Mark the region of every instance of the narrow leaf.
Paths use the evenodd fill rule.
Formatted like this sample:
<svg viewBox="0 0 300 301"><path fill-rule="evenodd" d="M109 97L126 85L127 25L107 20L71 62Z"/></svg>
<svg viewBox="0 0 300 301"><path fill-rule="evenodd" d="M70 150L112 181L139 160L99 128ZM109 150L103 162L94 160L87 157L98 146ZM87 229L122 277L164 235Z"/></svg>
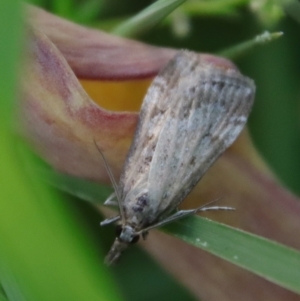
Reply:
<svg viewBox="0 0 300 301"><path fill-rule="evenodd" d="M173 223L163 228L168 233L183 240L188 243L205 250L232 263L256 274L270 281L297 293L300 293L300 252L270 240L207 219L196 216L192 216ZM94 202L98 204L106 199L100 199L101 189L99 184L99 194L95 193L97 190L97 184L88 182L77 178L65 175L60 175L56 180L55 176L51 176L48 170L48 179L53 184L67 192L74 194L79 197L83 197L85 200Z"/></svg>
<svg viewBox="0 0 300 301"><path fill-rule="evenodd" d="M229 226L196 216L192 216L164 227L165 231L181 239L190 244L207 251L228 261L234 264L252 272L270 281L288 289L296 293L300 293L300 252L275 242Z"/></svg>
<svg viewBox="0 0 300 301"><path fill-rule="evenodd" d="M218 55L223 56L232 60L244 55L248 52L253 48L259 46L269 43L279 38L283 35L283 32L277 32L271 33L267 31L265 31L265 32L261 34L254 37L253 39L246 41L234 46L219 52L218 51Z"/></svg>
<svg viewBox="0 0 300 301"><path fill-rule="evenodd" d="M8 301L8 300L4 292L2 287L1 286L0 284L0 301Z"/></svg>
<svg viewBox="0 0 300 301"><path fill-rule="evenodd" d="M169 14L179 6L187 0L159 0L154 3L130 19L121 24L111 32L114 34L122 36L131 37L135 37L147 31L153 27L165 18Z"/></svg>
<svg viewBox="0 0 300 301"><path fill-rule="evenodd" d="M105 186L98 183L85 180L75 177L60 173L53 170L41 169L39 173L48 183L61 190L65 192L73 195L83 200L93 203L97 204L102 205L104 201L113 191L110 187Z"/></svg>

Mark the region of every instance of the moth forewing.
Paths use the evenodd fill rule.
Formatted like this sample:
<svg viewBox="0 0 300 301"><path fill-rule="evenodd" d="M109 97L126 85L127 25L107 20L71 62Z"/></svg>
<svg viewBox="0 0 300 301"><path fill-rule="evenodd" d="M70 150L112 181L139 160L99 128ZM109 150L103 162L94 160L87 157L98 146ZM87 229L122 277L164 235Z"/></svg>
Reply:
<svg viewBox="0 0 300 301"><path fill-rule="evenodd" d="M203 60L201 55L187 51L181 51L173 58L154 80L147 93L142 106L136 132L122 172L119 187L123 218L121 225L121 231L108 256L111 262L118 258L125 245L131 243L145 229L163 224L165 220L174 220L168 216L184 199L208 169L217 159L235 140L245 125L253 103L255 88L253 81L241 75L239 71L210 64Z"/></svg>

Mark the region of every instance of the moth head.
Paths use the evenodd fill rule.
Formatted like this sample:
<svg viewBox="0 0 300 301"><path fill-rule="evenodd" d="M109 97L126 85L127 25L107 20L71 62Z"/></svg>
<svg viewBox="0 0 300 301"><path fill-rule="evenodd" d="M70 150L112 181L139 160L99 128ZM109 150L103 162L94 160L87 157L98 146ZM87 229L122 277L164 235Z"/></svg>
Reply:
<svg viewBox="0 0 300 301"><path fill-rule="evenodd" d="M119 225L117 225L116 231L117 239L121 242L129 244L132 244L138 242L140 235L136 233L136 232L131 226L127 225L123 226Z"/></svg>

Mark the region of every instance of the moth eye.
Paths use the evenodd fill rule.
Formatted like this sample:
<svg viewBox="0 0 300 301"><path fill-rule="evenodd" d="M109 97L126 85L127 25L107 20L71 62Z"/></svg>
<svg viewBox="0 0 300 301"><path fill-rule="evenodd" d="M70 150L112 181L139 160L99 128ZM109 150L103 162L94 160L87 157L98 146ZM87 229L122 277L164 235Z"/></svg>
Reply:
<svg viewBox="0 0 300 301"><path fill-rule="evenodd" d="M137 243L139 240L140 236L139 235L135 235L137 236L134 236L130 243L131 244Z"/></svg>
<svg viewBox="0 0 300 301"><path fill-rule="evenodd" d="M116 235L118 238L121 234L122 230L122 226L121 225L117 225L116 228Z"/></svg>

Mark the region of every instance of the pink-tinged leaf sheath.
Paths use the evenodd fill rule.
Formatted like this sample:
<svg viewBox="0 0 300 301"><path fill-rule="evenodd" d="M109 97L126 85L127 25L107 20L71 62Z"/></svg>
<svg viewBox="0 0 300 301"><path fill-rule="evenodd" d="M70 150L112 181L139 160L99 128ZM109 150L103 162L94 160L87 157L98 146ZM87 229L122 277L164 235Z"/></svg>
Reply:
<svg viewBox="0 0 300 301"><path fill-rule="evenodd" d="M167 48L157 47L149 45L136 41L110 35L102 31L87 28L73 23L51 14L45 11L32 6L28 6L28 16L31 24L46 34L61 52L78 78L101 80L125 80L147 78L155 76L158 72L175 54L178 50ZM235 68L231 62L223 58L205 54L206 60L219 65L223 65L228 68Z"/></svg>
<svg viewBox="0 0 300 301"><path fill-rule="evenodd" d="M51 41L40 31L30 31L29 57L22 81L23 90L21 107L22 111L21 119L22 123L21 129L41 156L47 160L52 166L61 171L80 177L108 182L107 174L104 168L102 160L93 142L94 138L106 157L113 171L118 172L123 163L133 135L137 119L137 114L119 113L112 113L101 108L91 100L80 84L78 80L64 58Z"/></svg>

